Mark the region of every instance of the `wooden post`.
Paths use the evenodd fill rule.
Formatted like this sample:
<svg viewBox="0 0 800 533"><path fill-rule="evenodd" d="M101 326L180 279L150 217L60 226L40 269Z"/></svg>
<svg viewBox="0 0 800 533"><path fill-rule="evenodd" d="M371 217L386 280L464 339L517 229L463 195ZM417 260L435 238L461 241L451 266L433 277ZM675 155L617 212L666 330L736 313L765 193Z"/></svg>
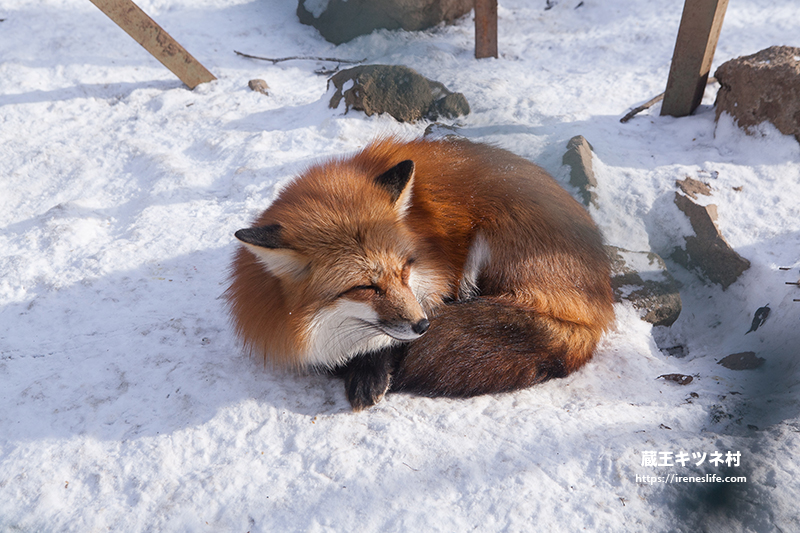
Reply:
<svg viewBox="0 0 800 533"><path fill-rule="evenodd" d="M660 115L670 115L678 117L690 115L700 104L704 92L727 6L729 0L685 0L684 7Z"/></svg>
<svg viewBox="0 0 800 533"><path fill-rule="evenodd" d="M475 56L477 59L489 57L498 57L497 24L498 24L497 13L497 0L474 0L475 20Z"/></svg>
<svg viewBox="0 0 800 533"><path fill-rule="evenodd" d="M145 13L131 0L89 0L96 6L149 52L191 89L202 83L217 79L196 60L164 30Z"/></svg>

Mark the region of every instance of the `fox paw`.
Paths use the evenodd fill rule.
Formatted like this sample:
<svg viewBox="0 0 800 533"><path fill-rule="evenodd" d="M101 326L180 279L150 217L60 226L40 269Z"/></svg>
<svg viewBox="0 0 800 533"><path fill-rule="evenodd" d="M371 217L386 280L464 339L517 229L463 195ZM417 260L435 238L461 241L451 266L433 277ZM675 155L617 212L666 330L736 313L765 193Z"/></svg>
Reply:
<svg viewBox="0 0 800 533"><path fill-rule="evenodd" d="M390 387L393 373L399 360L404 356L406 348L403 344L388 347L372 352L361 354L347 362L344 366L334 370L334 374L344 379L346 396L354 411L360 411L374 405L382 399Z"/></svg>
<svg viewBox="0 0 800 533"><path fill-rule="evenodd" d="M348 362L341 374L344 380L346 395L354 411L359 411L371 407L381 400L389 389L391 382L391 376L403 347L385 349L360 355Z"/></svg>
<svg viewBox="0 0 800 533"><path fill-rule="evenodd" d="M349 401L353 410L357 412L373 406L381 400L389 388L390 382L390 374L387 372L354 372L350 371L345 378L345 389L348 401Z"/></svg>

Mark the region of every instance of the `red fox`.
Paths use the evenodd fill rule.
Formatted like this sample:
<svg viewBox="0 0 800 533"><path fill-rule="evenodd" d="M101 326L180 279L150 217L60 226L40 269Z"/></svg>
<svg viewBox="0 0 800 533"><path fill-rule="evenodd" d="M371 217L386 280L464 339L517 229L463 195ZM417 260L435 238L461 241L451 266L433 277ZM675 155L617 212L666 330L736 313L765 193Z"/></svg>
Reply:
<svg viewBox="0 0 800 533"><path fill-rule="evenodd" d="M539 167L503 149L459 139L401 141L383 137L351 157L335 159L313 166L284 188L250 228L238 230L234 236L245 245L237 250L232 266L232 283L227 292L235 328L249 350L276 364L301 369L325 369L344 377L346 394L355 411L374 405L389 391L411 391L425 395L462 397L519 389L575 371L589 360L599 339L614 320L609 261L599 231L584 208Z"/></svg>

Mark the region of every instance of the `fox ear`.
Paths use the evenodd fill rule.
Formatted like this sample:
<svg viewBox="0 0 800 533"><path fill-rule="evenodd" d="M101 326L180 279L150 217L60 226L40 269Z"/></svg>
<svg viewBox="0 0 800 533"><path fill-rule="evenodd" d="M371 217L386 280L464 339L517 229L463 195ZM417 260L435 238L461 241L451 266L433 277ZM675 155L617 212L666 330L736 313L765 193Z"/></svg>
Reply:
<svg viewBox="0 0 800 533"><path fill-rule="evenodd" d="M303 276L308 270L309 262L303 255L289 248L283 239L280 223L266 226L242 229L235 232L235 237L243 243L270 272L278 277L290 277L296 279Z"/></svg>
<svg viewBox="0 0 800 533"><path fill-rule="evenodd" d="M242 242L250 245L270 249L278 249L287 247L283 244L282 235L282 226L278 224L264 226L251 228L241 229L235 232L235 237Z"/></svg>
<svg viewBox="0 0 800 533"><path fill-rule="evenodd" d="M411 160L406 160L399 163L382 174L375 178L375 183L390 193L392 202L397 206L400 213L404 213L410 205L411 195L415 170L415 163Z"/></svg>

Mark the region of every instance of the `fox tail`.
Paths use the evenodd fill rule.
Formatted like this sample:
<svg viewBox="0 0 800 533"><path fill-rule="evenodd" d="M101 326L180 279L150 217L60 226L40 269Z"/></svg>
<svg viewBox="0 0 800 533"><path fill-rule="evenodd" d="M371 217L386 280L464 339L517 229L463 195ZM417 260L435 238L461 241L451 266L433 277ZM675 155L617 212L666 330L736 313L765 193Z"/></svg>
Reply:
<svg viewBox="0 0 800 533"><path fill-rule="evenodd" d="M498 298L483 297L447 305L431 322L429 330L425 335L405 346L406 352L392 376L391 390L412 392L432 396L466 397L489 393L504 392L528 387L552 378L564 377L584 364L589 360L605 327L582 324L560 320Z"/></svg>

